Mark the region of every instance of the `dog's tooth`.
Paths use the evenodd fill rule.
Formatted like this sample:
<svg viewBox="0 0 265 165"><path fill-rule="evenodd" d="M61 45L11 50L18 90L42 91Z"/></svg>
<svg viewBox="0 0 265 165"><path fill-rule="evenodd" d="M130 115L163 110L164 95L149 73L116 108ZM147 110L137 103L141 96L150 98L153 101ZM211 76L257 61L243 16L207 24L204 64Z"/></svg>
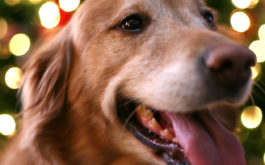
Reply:
<svg viewBox="0 0 265 165"><path fill-rule="evenodd" d="M141 117L146 118L153 118L153 114L152 111L145 107L146 106L141 105L137 107L136 111L139 113Z"/></svg>
<svg viewBox="0 0 265 165"><path fill-rule="evenodd" d="M175 138L172 139L173 142L178 143L179 143L179 139L175 137Z"/></svg>
<svg viewBox="0 0 265 165"><path fill-rule="evenodd" d="M164 129L162 132L162 135L166 137L171 138L172 136L172 135L168 129Z"/></svg>
<svg viewBox="0 0 265 165"><path fill-rule="evenodd" d="M156 129L160 129L161 127L159 123L157 122L155 118L151 118L153 119L150 121L151 126Z"/></svg>

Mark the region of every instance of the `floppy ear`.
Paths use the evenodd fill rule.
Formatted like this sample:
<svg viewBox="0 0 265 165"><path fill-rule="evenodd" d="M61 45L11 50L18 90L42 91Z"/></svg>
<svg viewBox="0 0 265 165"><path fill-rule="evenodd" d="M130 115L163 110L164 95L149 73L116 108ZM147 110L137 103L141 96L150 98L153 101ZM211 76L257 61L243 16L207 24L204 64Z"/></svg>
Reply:
<svg viewBox="0 0 265 165"><path fill-rule="evenodd" d="M33 53L26 65L25 73L22 85L21 91L23 111L22 112L22 134L26 134L24 141L25 145L37 139L40 141L41 137L47 138L50 134L55 132L55 129L52 133L50 127L52 125L57 125L57 123L53 123L58 119L58 116L63 116L66 105L67 95L68 80L70 75L70 71L72 62L72 46L70 38L71 37L67 38L69 33L66 28L62 33L55 37L55 40L39 49L36 53Z"/></svg>
<svg viewBox="0 0 265 165"><path fill-rule="evenodd" d="M72 59L72 50L71 41L66 39L62 39L59 35L56 40L40 49L37 53L32 56L26 66L26 70L24 79L22 87L22 95L23 105L24 109L32 111L38 111L32 113L40 113L42 114L53 113L60 110L65 102L66 96L66 92L71 65Z"/></svg>

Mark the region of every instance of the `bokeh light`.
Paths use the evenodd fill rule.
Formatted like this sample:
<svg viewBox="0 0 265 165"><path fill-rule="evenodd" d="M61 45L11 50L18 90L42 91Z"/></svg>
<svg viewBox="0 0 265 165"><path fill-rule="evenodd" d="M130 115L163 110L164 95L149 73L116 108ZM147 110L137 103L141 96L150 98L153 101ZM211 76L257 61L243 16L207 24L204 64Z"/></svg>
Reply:
<svg viewBox="0 0 265 165"><path fill-rule="evenodd" d="M42 5L39 11L40 23L41 21L42 26L43 26L48 29L51 29L55 27L59 24L60 20L60 14L59 9L56 3L52 2L46 2L46 3Z"/></svg>
<svg viewBox="0 0 265 165"><path fill-rule="evenodd" d="M41 2L43 0L28 0L29 2L33 4L37 4Z"/></svg>
<svg viewBox="0 0 265 165"><path fill-rule="evenodd" d="M252 79L255 79L260 75L261 71L261 67L259 63L258 63L253 67L251 67L252 73Z"/></svg>
<svg viewBox="0 0 265 165"><path fill-rule="evenodd" d="M260 40L261 40L265 41L265 24L261 26L260 27L258 33Z"/></svg>
<svg viewBox="0 0 265 165"><path fill-rule="evenodd" d="M16 4L20 3L20 0L4 0L6 4L10 5L11 6L18 5Z"/></svg>
<svg viewBox="0 0 265 165"><path fill-rule="evenodd" d="M16 56L21 56L26 54L30 48L31 44L29 37L25 34L21 33L14 35L11 39L9 43L9 46L10 52Z"/></svg>
<svg viewBox="0 0 265 165"><path fill-rule="evenodd" d="M14 119L11 115L6 114L2 114L1 116L0 114L0 133L6 136L9 136L15 133L16 127L16 123Z"/></svg>
<svg viewBox="0 0 265 165"><path fill-rule="evenodd" d="M245 13L240 11L236 12L234 12L231 17L230 21L232 26L235 31L239 32L243 32L247 31L250 27L251 23L249 16Z"/></svg>
<svg viewBox="0 0 265 165"><path fill-rule="evenodd" d="M252 8L256 6L259 2L259 0L251 0L251 4L250 4L249 8Z"/></svg>
<svg viewBox="0 0 265 165"><path fill-rule="evenodd" d="M61 9L67 12L71 12L77 9L80 4L80 0L59 0L59 4Z"/></svg>
<svg viewBox="0 0 265 165"><path fill-rule="evenodd" d="M260 124L262 120L262 112L260 108L256 106L250 106L246 107L243 111L241 115L241 121L244 126L249 129L253 129L258 127Z"/></svg>
<svg viewBox="0 0 265 165"><path fill-rule="evenodd" d="M264 165L265 163L265 154L264 152L263 159Z"/></svg>
<svg viewBox="0 0 265 165"><path fill-rule="evenodd" d="M255 41L254 41L250 44L249 49L253 51L255 54L257 58L257 62L259 62L260 63L265 61L265 41L257 40Z"/></svg>
<svg viewBox="0 0 265 165"><path fill-rule="evenodd" d="M233 5L238 8L243 9L247 8L251 5L252 1L253 0L232 0Z"/></svg>
<svg viewBox="0 0 265 165"><path fill-rule="evenodd" d="M9 50L8 45L4 44L1 44L0 42L0 60L8 59L10 56L10 54Z"/></svg>
<svg viewBox="0 0 265 165"><path fill-rule="evenodd" d="M4 38L8 30L8 25L5 19L0 17L0 39Z"/></svg>
<svg viewBox="0 0 265 165"><path fill-rule="evenodd" d="M23 73L21 69L17 67L13 67L9 69L8 69L5 75L5 82L8 87L12 89L17 89L21 86L20 85L23 75Z"/></svg>

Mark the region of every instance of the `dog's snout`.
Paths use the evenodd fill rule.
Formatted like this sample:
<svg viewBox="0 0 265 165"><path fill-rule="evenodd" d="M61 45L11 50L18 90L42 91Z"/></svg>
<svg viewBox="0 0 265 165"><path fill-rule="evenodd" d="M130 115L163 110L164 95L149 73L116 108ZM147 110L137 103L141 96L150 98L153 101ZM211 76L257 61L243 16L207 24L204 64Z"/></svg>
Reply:
<svg viewBox="0 0 265 165"><path fill-rule="evenodd" d="M237 85L244 84L248 81L251 75L251 71L250 67L255 65L256 61L256 57L255 56L250 50L242 46L238 45L226 44L228 45L221 45L213 48L204 56L204 60L207 71L209 71L215 78L215 79L223 85L227 86L233 86Z"/></svg>

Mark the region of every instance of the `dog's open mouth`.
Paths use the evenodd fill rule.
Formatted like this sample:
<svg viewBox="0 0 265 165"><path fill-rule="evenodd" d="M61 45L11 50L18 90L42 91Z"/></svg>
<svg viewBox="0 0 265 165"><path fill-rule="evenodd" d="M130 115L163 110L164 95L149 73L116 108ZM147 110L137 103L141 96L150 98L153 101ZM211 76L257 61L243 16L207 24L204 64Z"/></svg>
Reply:
<svg viewBox="0 0 265 165"><path fill-rule="evenodd" d="M178 163L181 164L189 164L187 158L185 157L184 150L178 142L178 140L174 134L174 131L172 125L169 121L165 114L158 111L153 110L145 106L134 102L124 101L120 101L118 105L118 115L120 119L125 125L132 133L135 137L147 146L155 150L156 154L163 157L168 163L174 165Z"/></svg>
<svg viewBox="0 0 265 165"><path fill-rule="evenodd" d="M167 163L169 165L186 165L193 164L200 165L225 164L225 162L240 164L244 164L244 154L240 144L235 136L229 131L219 124L208 110L204 110L186 114L178 114L160 110L156 110L142 104L126 100L120 99L117 104L118 108L118 114L119 118L130 132L141 142L154 150L156 155L163 158ZM221 162L214 162L219 161Z"/></svg>

